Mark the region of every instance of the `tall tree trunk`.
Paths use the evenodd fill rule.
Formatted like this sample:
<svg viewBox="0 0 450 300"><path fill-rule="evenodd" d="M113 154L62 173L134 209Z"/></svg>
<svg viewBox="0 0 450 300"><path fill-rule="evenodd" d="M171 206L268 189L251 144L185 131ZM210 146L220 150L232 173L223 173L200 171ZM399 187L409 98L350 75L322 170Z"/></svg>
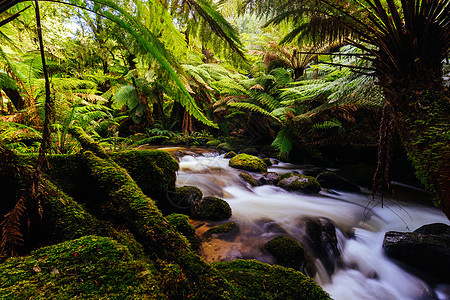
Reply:
<svg viewBox="0 0 450 300"><path fill-rule="evenodd" d="M384 93L397 129L418 177L426 187L433 195L434 204L439 206L447 216L450 217L450 103L449 94L443 88L439 72L434 69L427 72L423 72L422 76L402 78L390 85L384 87Z"/></svg>

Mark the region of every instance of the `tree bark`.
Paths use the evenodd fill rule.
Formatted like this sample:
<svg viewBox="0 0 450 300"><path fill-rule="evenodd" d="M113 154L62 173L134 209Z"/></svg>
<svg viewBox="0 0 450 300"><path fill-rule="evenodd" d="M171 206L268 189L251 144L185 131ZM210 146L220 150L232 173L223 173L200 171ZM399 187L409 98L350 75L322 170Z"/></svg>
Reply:
<svg viewBox="0 0 450 300"><path fill-rule="evenodd" d="M25 102L17 90L12 89L4 87L2 89L11 101L16 109L17 110L19 111L25 108Z"/></svg>
<svg viewBox="0 0 450 300"><path fill-rule="evenodd" d="M403 144L416 171L416 175L433 195L433 203L440 207L445 214L450 218L450 101L448 93L443 89L438 80L430 80L423 75L422 78L416 78L409 87L399 88L399 84L396 88L385 89L385 96ZM407 82L409 79L402 82Z"/></svg>

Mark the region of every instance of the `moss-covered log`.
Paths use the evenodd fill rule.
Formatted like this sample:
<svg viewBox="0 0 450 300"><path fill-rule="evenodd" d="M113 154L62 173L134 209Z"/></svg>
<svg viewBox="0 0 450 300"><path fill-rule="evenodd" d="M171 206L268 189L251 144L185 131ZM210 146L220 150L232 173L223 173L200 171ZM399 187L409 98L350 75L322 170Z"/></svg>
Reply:
<svg viewBox="0 0 450 300"><path fill-rule="evenodd" d="M208 265L188 247L186 240L167 223L153 201L145 195L124 169L119 166L110 159L103 159L88 151L83 154L84 161L90 170L90 174L97 185L104 193L115 208L116 219L126 224L137 240L143 245L147 255L154 260L158 259L169 262L169 269L175 268L183 274L185 287L181 290L175 290L172 285L166 288L168 292L172 292L174 297L183 297L188 295L194 295L206 298L225 299L233 294L233 288L224 280Z"/></svg>

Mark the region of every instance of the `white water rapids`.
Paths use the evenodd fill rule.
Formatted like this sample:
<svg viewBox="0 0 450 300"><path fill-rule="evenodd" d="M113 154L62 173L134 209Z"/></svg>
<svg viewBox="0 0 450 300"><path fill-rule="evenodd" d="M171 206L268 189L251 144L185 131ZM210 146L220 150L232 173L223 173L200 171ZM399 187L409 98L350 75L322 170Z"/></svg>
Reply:
<svg viewBox="0 0 450 300"><path fill-rule="evenodd" d="M383 254L382 243L386 231L413 231L424 224L437 223L450 224L444 214L435 208L418 204L400 203L391 199L384 199L385 205L382 209L377 198L373 199L368 193L350 193L322 190L319 195L311 196L293 192L288 192L278 187L269 185L252 188L243 182L238 175L241 171L228 167L228 160L221 155L206 153L201 156L186 155L180 158L180 170L177 177L177 186L192 185L199 187L206 196L217 196L227 201L231 206L233 213L231 220L237 223L240 228L239 235L230 244L223 259L228 260L239 258L253 258L266 262L273 263L272 258L262 250L264 244L270 239L280 235L271 231L265 231L267 224L271 222L295 238L298 228L298 221L305 217L324 217L330 219L336 226L338 245L341 254L340 263L330 278L321 263L316 261L317 272L314 278L335 300L384 299L450 299L449 289L450 285L443 285L431 287L396 264ZM295 170L301 173L306 168L280 163L268 169L280 174Z"/></svg>

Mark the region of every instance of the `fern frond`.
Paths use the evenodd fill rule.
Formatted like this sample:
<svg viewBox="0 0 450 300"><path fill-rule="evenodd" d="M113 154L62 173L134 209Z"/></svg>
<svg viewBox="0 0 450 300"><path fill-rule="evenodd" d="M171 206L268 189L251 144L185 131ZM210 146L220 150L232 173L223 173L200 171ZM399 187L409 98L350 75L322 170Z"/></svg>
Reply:
<svg viewBox="0 0 450 300"><path fill-rule="evenodd" d="M235 107L259 113L263 115L267 116L281 124L282 124L282 121L278 118L276 117L268 111L255 104L242 102L237 102L239 103L229 103L228 106L233 107Z"/></svg>
<svg viewBox="0 0 450 300"><path fill-rule="evenodd" d="M293 129L289 126L284 126L278 133L276 139L272 142L272 146L276 148L281 154L285 155L289 154L292 148L294 135Z"/></svg>

